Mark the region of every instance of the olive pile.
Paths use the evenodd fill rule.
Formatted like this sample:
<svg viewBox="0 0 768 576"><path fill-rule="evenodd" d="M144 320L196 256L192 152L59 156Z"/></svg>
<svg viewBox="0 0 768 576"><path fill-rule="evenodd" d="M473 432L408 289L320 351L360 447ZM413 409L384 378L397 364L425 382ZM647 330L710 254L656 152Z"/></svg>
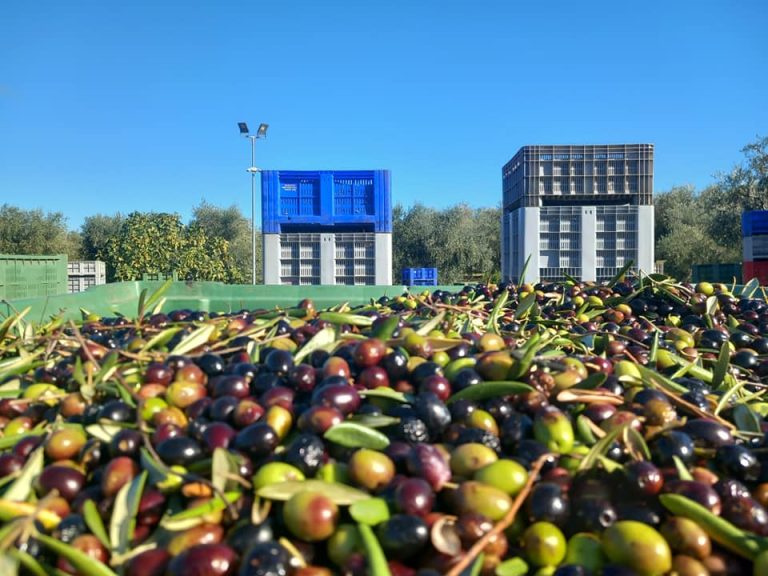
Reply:
<svg viewBox="0 0 768 576"><path fill-rule="evenodd" d="M0 569L2 573L149 576L498 575L615 576L768 574L768 401L768 304L758 289L736 297L724 285L685 285L657 276L632 283L469 286L456 293L408 294L359 307L317 311L309 300L294 309L213 314L185 310L106 319L87 314L82 322L28 326L20 316L0 323Z"/></svg>

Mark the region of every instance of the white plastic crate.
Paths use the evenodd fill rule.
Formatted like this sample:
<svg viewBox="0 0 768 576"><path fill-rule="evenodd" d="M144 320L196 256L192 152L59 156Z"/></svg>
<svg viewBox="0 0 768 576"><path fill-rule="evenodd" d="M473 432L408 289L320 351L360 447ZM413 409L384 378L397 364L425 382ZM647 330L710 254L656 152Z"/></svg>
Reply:
<svg viewBox="0 0 768 576"><path fill-rule="evenodd" d="M754 236L743 237L743 260L749 262L757 260L768 259L768 235L756 235Z"/></svg>
<svg viewBox="0 0 768 576"><path fill-rule="evenodd" d="M391 285L391 234L373 233L324 233L289 233L264 235L264 284L301 285L337 284L342 285Z"/></svg>
<svg viewBox="0 0 768 576"><path fill-rule="evenodd" d="M106 269L104 261L69 261L67 265L68 273L68 292L71 293L81 292L92 286L106 284Z"/></svg>

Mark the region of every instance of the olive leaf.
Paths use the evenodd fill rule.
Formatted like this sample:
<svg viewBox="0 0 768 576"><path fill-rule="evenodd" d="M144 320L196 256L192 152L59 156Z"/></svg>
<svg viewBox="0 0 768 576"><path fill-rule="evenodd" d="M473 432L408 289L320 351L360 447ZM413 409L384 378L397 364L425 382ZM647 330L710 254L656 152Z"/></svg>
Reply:
<svg viewBox="0 0 768 576"><path fill-rule="evenodd" d="M528 314L530 310L536 303L537 297L535 293L530 293L525 296L520 302L514 314L515 320L519 320L525 318Z"/></svg>
<svg viewBox="0 0 768 576"><path fill-rule="evenodd" d="M305 358L317 350L322 349L327 346L334 343L336 339L336 334L334 328L327 326L317 332L294 356L294 363L299 364Z"/></svg>
<svg viewBox="0 0 768 576"><path fill-rule="evenodd" d="M411 399L406 394L396 391L391 388L382 386L377 388L359 391L359 395L363 397L382 398L392 400L403 403L410 403Z"/></svg>
<svg viewBox="0 0 768 576"><path fill-rule="evenodd" d="M721 347L718 358L713 370L712 384L713 388L719 388L723 383L729 367L730 359L730 347L728 342L725 342Z"/></svg>
<svg viewBox="0 0 768 576"><path fill-rule="evenodd" d="M110 540L113 551L119 554L125 554L130 548L131 542L136 524L136 518L140 501L148 475L148 471L143 471L120 489L115 498L110 524Z"/></svg>
<svg viewBox="0 0 768 576"><path fill-rule="evenodd" d="M385 500L381 498L369 498L369 499L357 501L351 504L349 509L350 515L356 522L371 526L375 526L388 520L390 516L389 509Z"/></svg>
<svg viewBox="0 0 768 576"><path fill-rule="evenodd" d="M148 340L141 350L143 352L149 351L155 348L163 346L169 342L182 328L178 326L171 326L161 331Z"/></svg>
<svg viewBox="0 0 768 576"><path fill-rule="evenodd" d="M752 432L760 434L762 433L761 419L748 405L742 403L735 406L733 412L733 419L739 430L745 432Z"/></svg>
<svg viewBox="0 0 768 576"><path fill-rule="evenodd" d="M334 312L321 312L318 316L319 319L329 322L333 324L341 325L345 324L353 326L364 327L370 327L373 323L373 318L369 316L365 316L348 313Z"/></svg>
<svg viewBox="0 0 768 576"><path fill-rule="evenodd" d="M447 405L463 399L474 400L481 400L517 394L523 394L533 391L532 387L521 382L513 381L486 381L470 386L454 394L447 399Z"/></svg>
<svg viewBox="0 0 768 576"><path fill-rule="evenodd" d="M235 455L223 448L216 448L213 453L211 468L211 478L213 486L218 490L222 492L226 491L228 485L233 484L229 477L234 476L238 476L239 468Z"/></svg>
<svg viewBox="0 0 768 576"><path fill-rule="evenodd" d="M26 501L29 496L32 492L33 482L42 471L44 466L44 452L42 447L39 447L30 454L14 483L10 485L3 495L3 499L21 502Z"/></svg>
<svg viewBox="0 0 768 576"><path fill-rule="evenodd" d="M423 336L427 336L430 332L438 327L442 322L447 312L443 311L438 314L425 323L420 326L416 331L416 333Z"/></svg>
<svg viewBox="0 0 768 576"><path fill-rule="evenodd" d="M102 519L94 501L91 499L87 499L84 503L82 509L83 518L86 524L91 531L107 549L111 548L111 543Z"/></svg>
<svg viewBox="0 0 768 576"><path fill-rule="evenodd" d="M98 423L85 426L86 433L91 436L108 444L112 441L113 437L125 427L113 424Z"/></svg>
<svg viewBox="0 0 768 576"><path fill-rule="evenodd" d="M371 527L364 524L357 524L365 550L365 554L369 569L370 576L392 576L387 561L386 557Z"/></svg>
<svg viewBox="0 0 768 576"><path fill-rule="evenodd" d="M354 414L347 418L346 422L353 422L372 428L381 428L397 424L400 422L400 418L385 415L363 414Z"/></svg>
<svg viewBox="0 0 768 576"><path fill-rule="evenodd" d="M319 480L305 480L303 481L287 481L262 487L257 492L257 496L273 500L286 501L299 492L308 491L319 491L338 505L347 506L357 501L369 499L370 494L344 484L326 482Z"/></svg>
<svg viewBox="0 0 768 576"><path fill-rule="evenodd" d="M382 450L389 446L390 442L387 436L378 431L358 423L350 422L341 422L327 430L324 434L325 439L340 445L350 448L367 448L375 450Z"/></svg>
<svg viewBox="0 0 768 576"><path fill-rule="evenodd" d="M111 569L102 563L83 552L75 548L44 534L40 533L35 537L38 541L55 554L66 559L78 572L84 576L117 576Z"/></svg>
<svg viewBox="0 0 768 576"><path fill-rule="evenodd" d="M205 324L199 327L180 341L177 345L170 353L174 355L184 355L207 343L217 327L213 324Z"/></svg>
<svg viewBox="0 0 768 576"><path fill-rule="evenodd" d="M529 570L529 566L522 557L516 557L511 559L504 561L497 566L495 570L495 576L525 576Z"/></svg>
<svg viewBox="0 0 768 576"><path fill-rule="evenodd" d="M169 531L182 531L203 523L206 515L223 510L230 504L236 502L241 496L240 491L226 492L223 497L217 495L204 503L195 507L183 510L172 515L163 518L160 523L161 527Z"/></svg>

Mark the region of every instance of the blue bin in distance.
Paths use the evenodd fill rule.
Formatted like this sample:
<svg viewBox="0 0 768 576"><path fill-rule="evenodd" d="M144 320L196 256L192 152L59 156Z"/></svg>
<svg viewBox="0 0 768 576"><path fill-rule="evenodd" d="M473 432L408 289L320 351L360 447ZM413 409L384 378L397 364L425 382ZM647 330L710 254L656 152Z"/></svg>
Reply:
<svg viewBox="0 0 768 576"><path fill-rule="evenodd" d="M764 235L768 235L768 210L759 210L755 211L747 211L742 214L742 237L747 237Z"/></svg>
<svg viewBox="0 0 768 576"><path fill-rule="evenodd" d="M437 268L407 268L402 270L402 283L407 286L436 286L438 279Z"/></svg>
<svg viewBox="0 0 768 576"><path fill-rule="evenodd" d="M267 234L328 229L342 229L383 233L390 233L392 224L390 174L388 170L339 171L283 171L262 171L262 231Z"/></svg>

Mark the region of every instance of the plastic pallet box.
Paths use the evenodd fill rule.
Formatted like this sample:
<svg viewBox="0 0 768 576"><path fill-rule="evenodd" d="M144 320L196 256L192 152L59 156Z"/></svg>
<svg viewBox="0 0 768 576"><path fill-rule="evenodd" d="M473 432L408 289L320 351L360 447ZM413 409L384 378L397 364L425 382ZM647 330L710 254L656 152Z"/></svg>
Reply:
<svg viewBox="0 0 768 576"><path fill-rule="evenodd" d="M746 283L755 277L763 286L768 286L768 260L756 261L750 262L746 260L743 264L743 278Z"/></svg>
<svg viewBox="0 0 768 576"><path fill-rule="evenodd" d="M764 235L755 235L743 237L743 261L752 261L768 259L768 234Z"/></svg>
<svg viewBox="0 0 768 576"><path fill-rule="evenodd" d="M742 236L746 238L747 237L763 235L768 235L768 210L759 210L757 211L750 211L742 213Z"/></svg>
<svg viewBox="0 0 768 576"><path fill-rule="evenodd" d="M14 299L63 294L67 292L67 255L0 255L0 298L7 299Z"/></svg>
<svg viewBox="0 0 768 576"><path fill-rule="evenodd" d="M362 232L391 233L391 206L390 173L387 169L361 171L262 171L262 231L266 234L276 234L290 232L329 232L346 227Z"/></svg>
<svg viewBox="0 0 768 576"><path fill-rule="evenodd" d="M409 286L432 286L437 285L438 277L437 268L407 268L402 271L402 284Z"/></svg>
<svg viewBox="0 0 768 576"><path fill-rule="evenodd" d="M69 293L80 292L96 285L106 284L106 264L102 261L71 261L67 263L68 277L67 283Z"/></svg>
<svg viewBox="0 0 768 576"><path fill-rule="evenodd" d="M741 263L715 263L711 264L700 264L692 266L692 282L717 282L731 284L735 279L737 283L741 283L743 268Z"/></svg>

